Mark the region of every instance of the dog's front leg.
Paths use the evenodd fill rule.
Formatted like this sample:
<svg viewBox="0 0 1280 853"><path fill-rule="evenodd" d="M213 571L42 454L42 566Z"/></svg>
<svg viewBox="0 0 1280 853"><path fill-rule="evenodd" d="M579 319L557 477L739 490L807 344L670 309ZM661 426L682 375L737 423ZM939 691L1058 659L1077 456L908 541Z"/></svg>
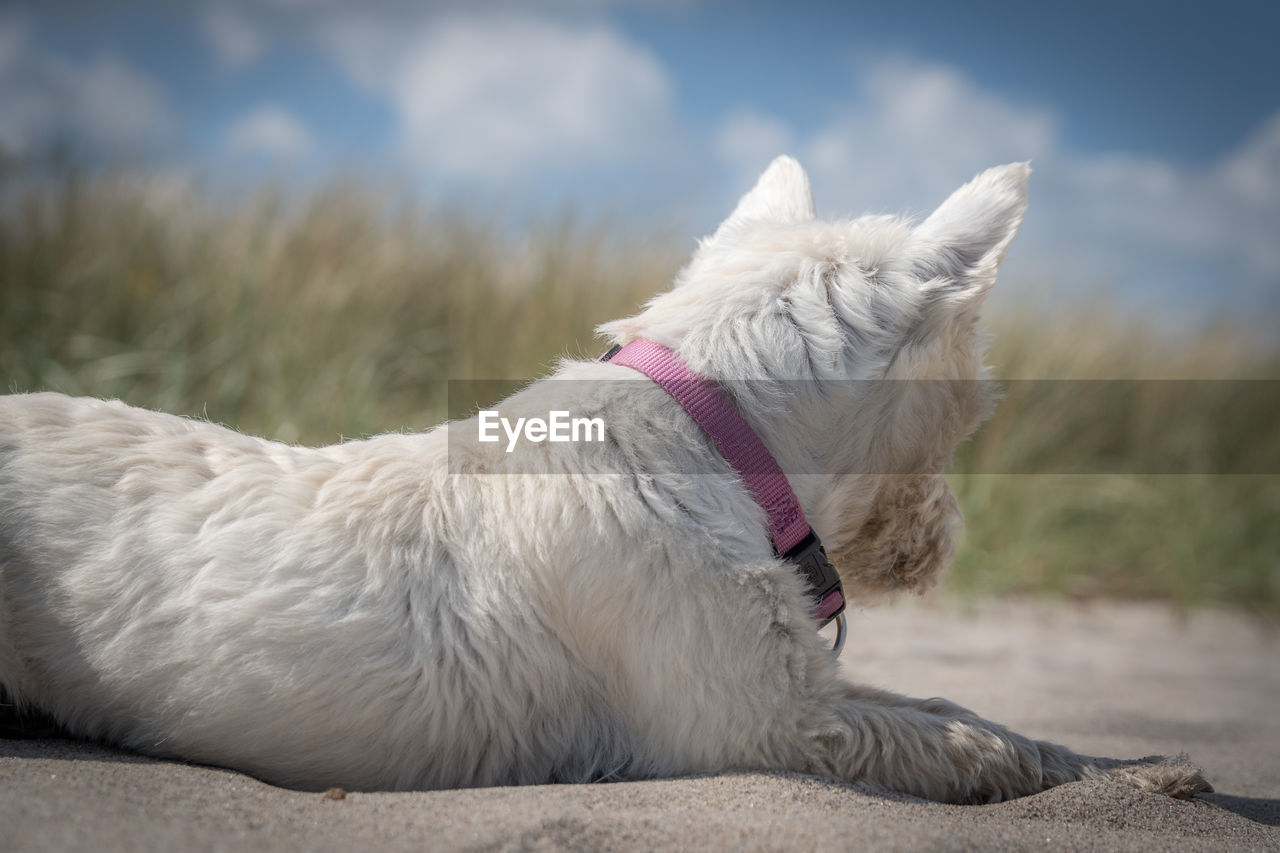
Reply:
<svg viewBox="0 0 1280 853"><path fill-rule="evenodd" d="M1107 774L1145 790L1186 797L1212 788L1187 762L1148 759L1132 762L1092 758L1048 742L1032 740L942 699L918 700L847 684L836 702L834 725L813 735L810 772L851 781L859 781L936 800L961 803L993 802L1035 793L1068 782Z"/></svg>

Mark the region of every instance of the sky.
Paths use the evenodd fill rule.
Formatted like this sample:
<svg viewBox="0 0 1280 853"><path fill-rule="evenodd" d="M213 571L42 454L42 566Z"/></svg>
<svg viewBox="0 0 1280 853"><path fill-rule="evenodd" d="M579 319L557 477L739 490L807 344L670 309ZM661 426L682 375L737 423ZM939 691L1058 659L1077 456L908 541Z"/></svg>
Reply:
<svg viewBox="0 0 1280 853"><path fill-rule="evenodd" d="M985 167L1018 160L1032 161L1031 208L1002 278L1064 298L1102 296L1126 311L1183 322L1227 315L1280 334L1280 119L1279 3L1166 0L777 3L695 0L423 3L404 0L189 0L183 3L46 1L0 4L0 148L11 162L24 163L59 141L87 157L246 191L268 179L308 187L350 173L405 189L428 202L459 199L518 221L571 209L586 217L693 238L711 231L774 155L792 153L808 169L823 218L877 212L925 215L951 191Z"/></svg>

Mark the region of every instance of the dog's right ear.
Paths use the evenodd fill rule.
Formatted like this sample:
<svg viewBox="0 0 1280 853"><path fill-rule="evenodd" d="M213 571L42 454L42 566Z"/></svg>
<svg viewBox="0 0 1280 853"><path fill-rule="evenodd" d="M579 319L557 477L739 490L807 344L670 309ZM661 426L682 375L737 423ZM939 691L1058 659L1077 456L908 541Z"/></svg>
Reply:
<svg viewBox="0 0 1280 853"><path fill-rule="evenodd" d="M972 301L982 296L994 282L997 269L1018 230L1027 206L1027 184L1031 169L1028 163L1017 163L988 169L956 191L914 231L913 239L918 275L941 295L964 301Z"/></svg>
<svg viewBox="0 0 1280 853"><path fill-rule="evenodd" d="M783 224L791 224L812 220L815 216L814 204L808 177L801 165L793 158L784 155L775 158L758 180L754 188L742 197L732 214L719 226L713 239L748 222L769 222Z"/></svg>

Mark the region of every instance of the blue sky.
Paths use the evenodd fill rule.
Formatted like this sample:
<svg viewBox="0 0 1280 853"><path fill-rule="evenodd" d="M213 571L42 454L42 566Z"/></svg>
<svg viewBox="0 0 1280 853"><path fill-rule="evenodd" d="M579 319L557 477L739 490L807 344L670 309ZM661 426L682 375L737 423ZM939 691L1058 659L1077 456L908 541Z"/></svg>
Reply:
<svg viewBox="0 0 1280 853"><path fill-rule="evenodd" d="M294 0L80 3L0 5L0 146L19 159L61 138L89 156L132 162L155 174L248 190L268 176L305 186L350 171L435 199L464 199L520 218L565 209L693 236L711 229L774 154L793 153L810 170L821 216L882 212L925 213L953 188L986 166L1029 158L1035 166L1030 213L1005 278L1060 295L1104 293L1126 308L1154 316L1205 318L1218 313L1250 318L1274 333L1280 304L1280 72L1274 52L1280 4L1154 0L1028 2L758 3L700 2L416 3L403 0Z"/></svg>

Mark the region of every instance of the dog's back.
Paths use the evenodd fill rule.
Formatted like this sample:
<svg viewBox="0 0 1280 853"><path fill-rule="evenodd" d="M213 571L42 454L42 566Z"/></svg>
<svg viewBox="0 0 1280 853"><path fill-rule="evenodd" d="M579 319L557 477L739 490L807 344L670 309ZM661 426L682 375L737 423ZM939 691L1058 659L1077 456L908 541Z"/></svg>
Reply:
<svg viewBox="0 0 1280 853"><path fill-rule="evenodd" d="M0 398L0 686L21 705L45 712L76 735L106 739L148 752L239 767L280 783L309 787L416 788L598 778L621 769L619 729L582 661L575 661L530 585L559 583L519 569L522 531L502 547L504 501L532 502L490 487L497 477L447 480L447 433L394 434L312 450L263 441L210 424L97 400L36 393Z"/></svg>

